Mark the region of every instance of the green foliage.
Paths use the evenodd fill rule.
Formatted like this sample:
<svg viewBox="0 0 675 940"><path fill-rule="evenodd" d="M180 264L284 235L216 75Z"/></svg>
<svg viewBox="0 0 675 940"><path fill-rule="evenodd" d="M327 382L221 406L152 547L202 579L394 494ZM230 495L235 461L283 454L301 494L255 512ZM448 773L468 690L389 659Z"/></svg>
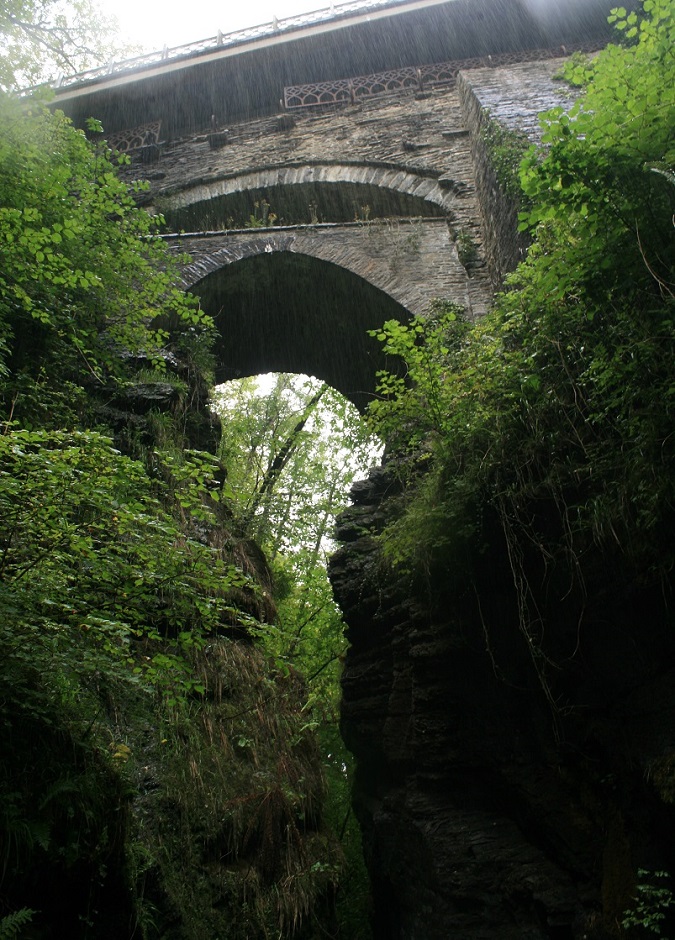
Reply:
<svg viewBox="0 0 675 940"><path fill-rule="evenodd" d="M360 834L350 806L352 759L338 731L341 664L347 646L341 615L334 602L325 567L325 556L332 546L331 536L335 517L344 504L351 481L375 459L380 448L353 407L337 393L306 377L279 375L271 386L249 379L222 387L216 402L224 424L221 458L229 470L228 479L240 514L246 516L271 560L277 610L274 622L257 630L261 643L282 674L293 676L299 672L306 682L305 729L317 732L328 785L327 818L333 832L340 836L347 864L336 881L336 908L341 931L354 940L368 937L368 885L360 844ZM265 486L282 453L288 457L272 486Z"/></svg>
<svg viewBox="0 0 675 940"><path fill-rule="evenodd" d="M153 910L181 908L187 925L196 919L188 901L198 898L205 912L192 936L216 916L208 905L217 903L201 881L210 861L195 853L200 833L217 840L226 814L241 797L245 804L240 829L223 844L239 873L239 855L255 859L260 813L274 828L275 853L308 799L320 804L321 782L317 769L309 797L307 777L318 764L297 686L265 668L266 658L250 647L217 638L218 631L251 629L259 588L235 565L223 526L221 465L207 453L187 452L182 459L155 454L152 481L142 464L121 455L99 433L8 430L0 439L0 604L3 612L0 629L0 741L7 756L0 774L0 823L4 888L17 906L33 897L28 871L38 885L43 874L69 886L74 919L79 911L97 930L108 891L115 895L121 923L129 916L130 894L120 895L122 873L136 893L136 916L149 938L158 935ZM318 815L310 839L297 823L297 853L279 855L279 879L289 878L288 890L270 894L260 917L240 913L251 888L245 877L234 879L226 920L241 915L241 937L257 935L252 925L285 917L307 918L338 869L339 857L318 831ZM174 814L167 820L164 803L152 807L164 844L132 825L125 809L130 797L144 805L136 783L156 765L160 789L186 825L179 845L173 837ZM146 901L143 881L149 871L162 871L162 891ZM331 874L312 875L311 866L329 861ZM88 872L79 891L74 872ZM187 864L192 877L177 877ZM246 740L255 751L236 747Z"/></svg>
<svg viewBox="0 0 675 940"><path fill-rule="evenodd" d="M356 474L375 458L377 444L354 409L340 394L307 377L278 375L272 387L261 390L255 378L223 386L215 402L224 424L220 458L228 469L227 483L232 496L234 512L247 519L248 530L257 538L269 557L274 578L277 610L275 625L265 625L263 639L266 647L281 665L298 669L309 681L309 709L316 723L337 721L341 659L346 647L341 617L333 599L325 568L335 517L345 503L347 492ZM280 465L280 454L287 458L276 476L273 469Z"/></svg>
<svg viewBox="0 0 675 940"><path fill-rule="evenodd" d="M0 669L12 699L22 708L41 715L50 704L85 695L103 679L156 683L171 702L199 690L187 673L182 652L201 642L201 636L228 622L234 614L227 593L249 584L242 572L226 562L218 550L190 535L181 520L172 518L154 493L143 466L115 452L107 439L92 433L34 432L17 430L0 437L0 514L4 521L0 566L0 596L4 612L0 637L3 653ZM177 503L195 522L212 523L213 513L200 497L207 490L205 461L195 455L174 473L172 485ZM138 642L149 643L138 656Z"/></svg>
<svg viewBox="0 0 675 940"><path fill-rule="evenodd" d="M568 84L573 87L583 87L588 81L592 74L593 64L593 58L588 55L581 52L575 52L565 60L564 64L560 70L552 76L554 79Z"/></svg>
<svg viewBox="0 0 675 940"><path fill-rule="evenodd" d="M458 255L459 260L465 267L475 261L478 256L478 249L470 233L464 229L460 229L455 236L455 243L457 247Z"/></svg>
<svg viewBox="0 0 675 940"><path fill-rule="evenodd" d="M428 317L418 318L406 325L394 320L386 322L381 329L370 333L383 344L384 353L404 359L407 367L406 375L402 376L383 371L378 374L379 398L370 405L369 413L383 439L398 449L405 447L415 450L427 441L430 434L443 435L447 430L446 424L453 419L446 413L441 398L451 374L453 362L460 363L465 347L465 340L470 328L464 319L462 308L449 302L433 301Z"/></svg>
<svg viewBox="0 0 675 940"><path fill-rule="evenodd" d="M124 372L123 357L141 353L162 365L160 353L168 335L155 325L160 317L185 326L208 326L211 322L200 312L194 299L181 292L177 270L163 246L152 237L158 223L135 205L135 192L143 188L142 182L129 187L118 179L112 154L101 142L91 142L60 113L52 114L37 104L28 109L5 95L0 96L0 396L6 416L26 422L46 423L44 399L57 406L52 425L77 421L77 411L60 392L65 382L76 389L88 383L101 385Z"/></svg>
<svg viewBox="0 0 675 940"><path fill-rule="evenodd" d="M92 914L100 899L108 871L122 868L122 836L126 820L124 787L106 749L107 740L100 734L102 705L91 715L72 697L60 707L53 701L44 701L41 716L15 707L15 697L4 702L0 715L0 738L5 756L0 773L0 832L2 836L1 868L3 904L20 910L34 904L27 934L32 936L48 924L54 901L40 886L58 884L71 902L64 914L72 930L80 915ZM124 912L126 900L118 895L119 908ZM90 694L82 705L93 703Z"/></svg>
<svg viewBox="0 0 675 940"><path fill-rule="evenodd" d="M22 928L31 922L35 912L29 908L23 908L5 916L0 919L0 940L11 940L20 936Z"/></svg>
<svg viewBox="0 0 675 940"><path fill-rule="evenodd" d="M105 15L94 0L9 0L4 0L0 12L0 90L28 86L37 82L53 80L60 73L74 72L119 56L120 50L114 41L115 20Z"/></svg>
<svg viewBox="0 0 675 940"><path fill-rule="evenodd" d="M346 748L340 734L339 726L335 723L323 722L319 730L319 739L327 788L325 811L327 825L340 839L344 860L337 882L335 899L336 919L339 926L339 936L348 940L372 940L370 917L371 909L370 884L364 859L360 827L351 806L353 773L355 769L355 760Z"/></svg>
<svg viewBox="0 0 675 940"><path fill-rule="evenodd" d="M269 203L264 198L254 202L254 211L250 215L244 227L249 228L263 228L273 226L277 219L277 215L272 211Z"/></svg>
<svg viewBox="0 0 675 940"><path fill-rule="evenodd" d="M503 191L514 199L520 200L522 196L518 172L519 166L525 152L529 146L529 140L525 133L506 128L493 117L488 109L483 109L481 116L481 126L480 139L487 152L488 158L500 185Z"/></svg>
<svg viewBox="0 0 675 940"><path fill-rule="evenodd" d="M669 887L661 883L669 877L667 872L661 871L650 872L644 869L638 869L639 880L636 889L636 895L634 903L625 913L622 922L622 927L627 930L636 928L648 933L661 936L661 929L667 910L675 904L675 899Z"/></svg>
<svg viewBox="0 0 675 940"><path fill-rule="evenodd" d="M251 637L272 635L259 621L274 612L263 554L241 531L233 538L231 504L237 497L219 458L184 445L210 426L206 407L214 325L182 291L176 266L154 234L158 223L135 205L143 184L123 185L97 122L89 122L87 137L34 102L26 106L3 94L0 98L0 708L0 877L3 910L15 911L0 921L0 936L15 936L24 924L41 936L55 924L68 936L163 936L175 928L185 937L311 936L320 929L343 864L341 850L322 824L323 780L304 685L289 664L256 648ZM275 473L259 499L261 532L281 525L271 505L279 487ZM8 16L58 12L58 4L16 2L0 14L0 33ZM94 418L116 422L117 441L140 460L121 455L109 437L87 430ZM31 65L29 49L24 58L6 59L1 79ZM296 438L285 433L282 470L294 456ZM268 205L260 204L251 224L273 224ZM318 507L312 535L321 544L324 507ZM127 412L140 400L143 415ZM130 422L120 432L120 409Z"/></svg>
<svg viewBox="0 0 675 940"><path fill-rule="evenodd" d="M301 548L320 558L334 515L339 511L355 473L373 460L375 442L350 404L336 392L314 379L282 374L261 388L255 377L219 387L214 398L215 408L223 422L220 457L228 469L228 479L239 516L247 516L255 508L250 530L272 557L285 552L292 553ZM282 452L286 458L282 470L265 489L263 497L259 495Z"/></svg>
<svg viewBox="0 0 675 940"><path fill-rule="evenodd" d="M198 325L188 325L186 329L181 329L173 335L173 350L186 365L188 377L213 385L215 363L214 365L213 345L216 334L216 329L212 321L207 317L203 317Z"/></svg>
<svg viewBox="0 0 675 940"><path fill-rule="evenodd" d="M206 690L203 699L183 709L158 709L155 734L148 740L139 727L132 732L129 772L138 767L152 783L139 798L134 871L139 910L149 937L164 935L168 897L171 922L180 924L180 936L192 940L215 935L237 940L275 936L316 936L326 895L330 896L343 864L338 841L326 833L321 813L324 785L314 737L302 709L303 685L296 673L281 674L261 649L217 637L206 648L190 653L191 668Z"/></svg>
<svg viewBox="0 0 675 940"><path fill-rule="evenodd" d="M145 937L159 936L169 908L187 938L212 934L245 938L307 930L333 889L342 865L340 848L322 827L323 780L301 681L291 669L278 670L266 652L214 635L239 625L250 631L257 588L230 560L232 549L223 543L221 497L227 493L218 459L192 450L180 457L154 454L152 483L143 465L118 454L100 434L10 430L0 438L0 513L4 521L0 578L2 608L0 738L13 757L0 774L0 824L9 886L20 885L23 871L49 867L55 878L71 879L85 857L91 868L91 930L100 928L109 869L119 877L125 858L128 883L135 896L135 918ZM30 786L17 787L17 768L30 767ZM120 809L133 793L135 810L133 822ZM75 911L90 902L73 896ZM138 793L137 780L152 781Z"/></svg>
<svg viewBox="0 0 675 940"><path fill-rule="evenodd" d="M402 356L408 365L408 377L380 376L381 399L370 408L377 432L399 453L398 470L412 482L401 501L400 518L382 537L390 560L414 572L439 563L450 583L462 587L472 554L503 538L517 599L517 619L547 696L550 690L542 641L541 598L576 595L582 618L586 581L616 568L644 580L666 578L673 565L672 508L675 503L674 399L675 323L672 269L673 168L672 131L675 114L675 29L672 3L646 0L633 47L611 46L594 60L584 95L567 115L557 108L543 116L546 150L527 154L520 173L531 206L520 216L535 242L487 317L471 327L453 309L407 325L390 323L379 333L387 351ZM536 591L525 570L542 572Z"/></svg>
<svg viewBox="0 0 675 940"><path fill-rule="evenodd" d="M645 266L666 290L669 273L668 243L672 232L672 187L667 186L667 170L675 165L672 127L675 120L674 68L672 50L675 38L672 5L665 0L645 0L645 17L614 11L618 26L624 26L639 42L628 48L612 44L592 61L581 78L576 64L569 69L570 80L585 80L585 92L567 113L557 107L542 117L547 158L543 159L532 149L521 167L521 182L532 206L521 214L521 228L535 231L539 225L549 227L548 238L561 239L561 225L565 225L568 251L551 256L546 277L541 286L547 296L562 298L582 284L601 303L607 289L632 292L636 280L644 280ZM654 173L654 166L661 167L666 177Z"/></svg>

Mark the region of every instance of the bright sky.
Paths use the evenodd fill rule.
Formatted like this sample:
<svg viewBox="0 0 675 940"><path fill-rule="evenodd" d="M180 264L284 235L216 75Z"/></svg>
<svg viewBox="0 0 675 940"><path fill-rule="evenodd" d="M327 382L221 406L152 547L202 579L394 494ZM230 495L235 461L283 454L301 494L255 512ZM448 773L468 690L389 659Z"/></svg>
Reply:
<svg viewBox="0 0 675 940"><path fill-rule="evenodd" d="M140 45L147 51L160 50L165 45L172 47L215 36L219 29L224 33L272 22L275 15L279 19L330 7L330 0L219 0L123 0L101 0L101 6L117 18L123 39Z"/></svg>

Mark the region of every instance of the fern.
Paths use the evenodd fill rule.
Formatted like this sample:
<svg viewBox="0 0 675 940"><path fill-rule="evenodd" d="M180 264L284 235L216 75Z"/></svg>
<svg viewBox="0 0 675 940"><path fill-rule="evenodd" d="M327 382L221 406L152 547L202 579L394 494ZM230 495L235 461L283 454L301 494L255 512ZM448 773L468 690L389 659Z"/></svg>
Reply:
<svg viewBox="0 0 675 940"><path fill-rule="evenodd" d="M21 928L31 922L32 918L36 911L24 907L0 919L0 940L13 940L20 935Z"/></svg>

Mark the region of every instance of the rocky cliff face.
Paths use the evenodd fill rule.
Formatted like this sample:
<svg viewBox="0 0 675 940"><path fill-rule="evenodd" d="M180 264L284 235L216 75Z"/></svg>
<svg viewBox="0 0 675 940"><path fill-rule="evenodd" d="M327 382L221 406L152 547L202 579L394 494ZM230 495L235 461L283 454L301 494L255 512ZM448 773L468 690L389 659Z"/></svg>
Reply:
<svg viewBox="0 0 675 940"><path fill-rule="evenodd" d="M343 732L359 763L354 803L363 827L365 851L373 882L376 938L408 940L523 940L605 938L621 935L619 925L634 889L637 869L673 871L675 728L675 645L665 603L657 585L638 585L609 562L590 589L582 624L570 616L573 605L564 600L543 610L548 632L545 669L518 627L516 598L498 530L461 572L431 570L426 584L398 576L382 564L373 535L394 510L396 488L389 473L381 468L353 490L354 506L343 515L338 533L343 545L332 561L331 578L349 628L350 649L344 675Z"/></svg>

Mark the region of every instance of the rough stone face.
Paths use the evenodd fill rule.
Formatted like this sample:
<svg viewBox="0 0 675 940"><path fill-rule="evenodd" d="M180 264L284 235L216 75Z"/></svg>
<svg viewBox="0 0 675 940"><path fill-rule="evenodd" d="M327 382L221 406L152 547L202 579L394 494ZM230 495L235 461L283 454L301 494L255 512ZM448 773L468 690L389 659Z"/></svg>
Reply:
<svg viewBox="0 0 675 940"><path fill-rule="evenodd" d="M550 78L559 63L527 63L504 69L476 69L461 76L457 88L437 89L422 98L411 91L325 112L300 112L281 125L276 116L234 125L215 144L209 134L165 143L158 166L150 175L148 199L167 212L177 228L227 228L228 213L246 213L245 194L272 202L272 209L302 216L307 207L326 224L278 226L264 230L201 232L173 239L175 253L186 253L184 284L199 293L209 312L230 318L222 336L228 363L218 370L222 377L279 369L306 371L324 378L360 405L372 394L375 357L352 332L376 328L383 322L371 322L375 304L368 302L361 315L350 306L331 315L351 324L347 332L316 319L310 303L305 314L278 312L275 299L262 293L260 273L256 273L255 336L231 327L232 317L250 321L250 300L240 299L241 309L234 309L232 294L238 289L226 271L246 259L286 256L317 259L371 285L392 301L387 318L426 313L433 298L446 298L464 307L470 317L480 317L489 306L492 290L518 259L521 243L514 236L516 209L498 188L480 141L483 101L499 121L515 122L530 134L535 123L533 107L550 103L558 92ZM330 331L334 337L334 363L352 361L357 350L364 355L362 369L371 370L369 377L352 368L342 382L333 366L323 363L322 337ZM321 305L329 302L324 286L332 276L317 269L316 286L307 296ZM303 336L312 338L304 353L278 354L285 345L308 344ZM272 291L290 294L289 287L269 274ZM355 199L362 220L354 222L348 208ZM535 106L522 103L536 86L539 90ZM459 243L470 246L468 257L458 254ZM231 347L238 338L247 345L238 352Z"/></svg>
<svg viewBox="0 0 675 940"><path fill-rule="evenodd" d="M157 421L163 417L169 419L176 427L180 427L184 446L207 451L215 452L220 435L220 419L208 409L209 389L206 381L188 362L166 350L163 357L168 381L134 380L134 371L151 365L144 354L127 357L129 380L125 385L105 387L92 383L89 389L95 418L109 427L114 433L115 443L124 452L137 457L139 448L155 446L158 432Z"/></svg>
<svg viewBox="0 0 675 940"><path fill-rule="evenodd" d="M280 189L297 191L310 186L320 195L317 210L324 222L331 222L329 190L348 185L365 186L417 201L418 207L408 201L397 210L394 200L391 215L440 215L448 220L452 236L459 231L469 234L481 258L482 232L470 145L456 89L440 89L427 98L416 99L413 92L394 95L327 112L296 114L294 126L279 131L277 118L263 118L228 128L228 145L214 152L206 135L173 142L164 147L157 174L150 180L152 199L181 228L181 211L250 192L269 194ZM437 250L421 256L423 270L401 270L399 277L409 282L408 310L417 313L420 300L414 293L431 283L436 296L453 296L456 280L451 268L452 250L444 260ZM459 303L465 303L476 316L486 310L491 292L488 271L479 263L473 265L468 278L463 272ZM311 253L321 256L320 239L309 232L303 238ZM226 228L226 211L224 207L221 227ZM391 256L383 260L386 269Z"/></svg>
<svg viewBox="0 0 675 940"><path fill-rule="evenodd" d="M495 68L472 69L460 75L456 88L442 88L420 98L411 90L328 111L296 113L290 121L268 116L235 125L220 134L216 148L211 133L165 143L145 197L167 213L176 228L204 227L202 218L210 220L210 228L228 229L228 212L246 214L241 200L248 192L272 202L272 212L286 206L295 217L311 210L316 221L339 222L341 228L292 225L264 235L229 232L205 238L180 238L175 250L187 250L192 257L184 276L189 286L227 265L265 250L304 253L340 266L382 290L412 314L424 313L432 297L443 297L465 306L470 316L480 316L488 307L492 291L520 258L524 243L515 236L516 206L501 192L480 139L485 110L506 127L537 139L537 112L568 100L564 87L553 79L561 59ZM378 193L390 194L378 211L394 217L441 216L420 219L414 231L415 251L408 251L409 236L374 225L351 226L341 204L355 200L360 186L366 201ZM459 236L472 247L472 262L460 265L453 240ZM370 206L357 207L356 212L369 212Z"/></svg>
<svg viewBox="0 0 675 940"><path fill-rule="evenodd" d="M518 206L501 188L491 163L482 133L488 116L509 131L521 134L537 145L541 139L539 114L556 106L569 107L576 95L569 85L555 79L565 60L554 59L546 61L524 63L506 68L473 69L460 75L458 81L458 93L471 135L471 150L474 160L476 187L483 223L483 249L486 263L494 288L499 290L505 275L523 259L528 242L525 236L517 234Z"/></svg>
<svg viewBox="0 0 675 940"><path fill-rule="evenodd" d="M654 768L669 768L675 736L673 637L655 590L638 592L615 584L609 597L599 584L579 638L564 609L549 611L559 665L553 680L554 703L545 697L518 624L514 594L498 534L484 555L472 561L473 584L462 587L450 571L432 571L428 584L412 584L394 576L380 560L373 537L395 506L396 486L382 468L353 490L354 505L340 519L338 535L343 544L331 563L331 580L348 624L351 645L344 674L343 733L359 764L354 800L363 828L366 857L373 877L376 939L395 940L577 940L614 937L638 867L672 870L675 813L662 784L653 782Z"/></svg>

